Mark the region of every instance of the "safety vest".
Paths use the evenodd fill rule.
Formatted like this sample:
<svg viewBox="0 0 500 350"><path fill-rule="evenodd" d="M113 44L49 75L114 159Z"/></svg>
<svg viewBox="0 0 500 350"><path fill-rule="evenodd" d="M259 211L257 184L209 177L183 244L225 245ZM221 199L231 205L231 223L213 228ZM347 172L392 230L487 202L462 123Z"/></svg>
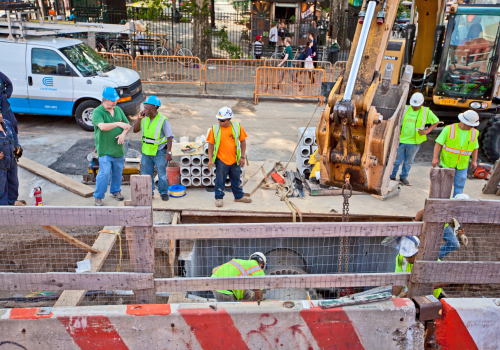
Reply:
<svg viewBox="0 0 500 350"><path fill-rule="evenodd" d="M475 149L475 143L479 133L475 128L471 128L468 133L465 141L462 146L457 123L451 125L449 128L449 132L448 137L443 145L440 157L441 163L445 168L455 168L459 170L467 169L469 165L469 159Z"/></svg>
<svg viewBox="0 0 500 350"><path fill-rule="evenodd" d="M420 144L427 140L426 135L421 135L419 134L419 130L424 130L425 128L426 120L428 113L429 108L427 107L422 107L419 111L415 125L416 125L415 132L415 136L416 144ZM412 110L413 109L409 106L405 106L405 113L403 118L403 122L401 130L401 136L405 127L407 114L408 115Z"/></svg>
<svg viewBox="0 0 500 350"><path fill-rule="evenodd" d="M407 262L406 260L402 255L398 254L396 258L396 263L403 271L408 273L412 271L413 264ZM442 288L436 288L438 289L434 289L433 294L437 299L442 292ZM405 286L405 290L407 293L408 289L407 286ZM442 261L440 260L438 259L438 261Z"/></svg>
<svg viewBox="0 0 500 350"><path fill-rule="evenodd" d="M152 156L156 156L158 149L159 145L167 142L169 138L165 137L159 139L161 132L163 124L168 119L159 113L151 122L149 117L143 118L141 122L142 136L142 153L146 155Z"/></svg>
<svg viewBox="0 0 500 350"><path fill-rule="evenodd" d="M233 259L228 262L213 269L211 277L233 277L244 276L242 277L251 276L263 276L265 275L264 271L260 268L259 264L254 260L249 260ZM234 290L230 291L224 290L218 290L218 292L226 294L234 294L235 298L238 300L242 299L243 297L244 290Z"/></svg>
<svg viewBox="0 0 500 350"><path fill-rule="evenodd" d="M231 122L231 126L233 130L233 134L235 138L236 148L236 163L238 164L241 157L241 144L239 140L240 134L240 124L237 122ZM212 161L215 163L216 160L221 138L220 133L220 125L217 124L212 127L212 129L215 141L213 157Z"/></svg>

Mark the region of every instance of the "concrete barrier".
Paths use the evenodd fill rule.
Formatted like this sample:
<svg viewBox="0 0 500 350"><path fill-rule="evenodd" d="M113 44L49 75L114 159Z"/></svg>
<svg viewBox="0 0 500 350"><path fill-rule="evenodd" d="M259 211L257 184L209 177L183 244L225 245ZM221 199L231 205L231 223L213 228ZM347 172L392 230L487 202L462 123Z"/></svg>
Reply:
<svg viewBox="0 0 500 350"><path fill-rule="evenodd" d="M436 341L440 346L440 350L449 350L466 349L470 350L479 349L500 349L500 299L478 298L448 298L440 300L443 306L441 319L435 321L436 325L435 333Z"/></svg>
<svg viewBox="0 0 500 350"><path fill-rule="evenodd" d="M9 344L14 349L129 349L326 349L350 350L363 349L423 349L424 327L415 320L416 310L410 299L393 299L377 303L324 310L306 301L294 301L289 309L281 302L262 302L260 306L256 302L239 303L132 305L54 308L49 315L38 315L39 308L23 309L0 309L0 344Z"/></svg>

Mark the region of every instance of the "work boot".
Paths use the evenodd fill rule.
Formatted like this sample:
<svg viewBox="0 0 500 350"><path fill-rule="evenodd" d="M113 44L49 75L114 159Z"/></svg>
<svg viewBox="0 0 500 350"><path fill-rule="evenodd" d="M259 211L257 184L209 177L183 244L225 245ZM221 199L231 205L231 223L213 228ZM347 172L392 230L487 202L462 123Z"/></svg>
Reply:
<svg viewBox="0 0 500 350"><path fill-rule="evenodd" d="M243 197L239 199L236 199L234 200L235 202L250 203L252 202L251 198L247 197Z"/></svg>
<svg viewBox="0 0 500 350"><path fill-rule="evenodd" d="M122 196L121 192L116 192L118 193L112 194L110 195L118 201L123 201L124 199L123 194Z"/></svg>
<svg viewBox="0 0 500 350"><path fill-rule="evenodd" d="M168 201L169 199L169 195L167 194L162 194L161 197L162 201Z"/></svg>
<svg viewBox="0 0 500 350"><path fill-rule="evenodd" d="M406 179L408 178L400 178L400 182L404 185L406 186L410 186L410 184L408 180Z"/></svg>
<svg viewBox="0 0 500 350"><path fill-rule="evenodd" d="M223 205L223 200L221 199L216 199L215 203L216 207L222 207Z"/></svg>
<svg viewBox="0 0 500 350"><path fill-rule="evenodd" d="M95 206L103 206L102 199L95 198Z"/></svg>

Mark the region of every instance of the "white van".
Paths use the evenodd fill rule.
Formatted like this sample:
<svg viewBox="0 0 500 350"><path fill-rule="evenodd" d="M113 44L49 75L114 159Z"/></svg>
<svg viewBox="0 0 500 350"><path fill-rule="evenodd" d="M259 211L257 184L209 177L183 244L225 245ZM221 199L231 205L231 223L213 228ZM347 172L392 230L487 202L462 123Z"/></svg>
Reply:
<svg viewBox="0 0 500 350"><path fill-rule="evenodd" d="M70 116L74 115L79 126L88 131L94 130L91 118L93 109L101 104L101 98L104 87L111 86L115 88L119 95L118 106L129 116L137 114L146 96L143 92L139 74L132 70L114 66L108 63L97 53L87 45L76 39L49 37L28 37L26 42L8 42L5 37L0 37L0 69L13 82L13 94L9 100L12 111L16 113Z"/></svg>

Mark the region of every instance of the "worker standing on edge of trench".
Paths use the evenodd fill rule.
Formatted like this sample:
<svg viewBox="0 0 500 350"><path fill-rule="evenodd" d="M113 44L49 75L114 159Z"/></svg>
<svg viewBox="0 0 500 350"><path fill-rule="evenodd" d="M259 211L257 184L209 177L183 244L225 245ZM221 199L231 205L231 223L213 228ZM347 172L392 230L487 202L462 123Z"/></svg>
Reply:
<svg viewBox="0 0 500 350"><path fill-rule="evenodd" d="M241 276L245 277L250 276L263 276L265 275L264 271L267 264L267 260L264 254L260 252L255 252L250 256L249 260L234 259L213 269L211 277L236 277ZM255 300L258 301L262 300L262 289L256 289L254 290L214 290L213 292L214 296L218 302L233 302L242 300L247 301Z"/></svg>
<svg viewBox="0 0 500 350"><path fill-rule="evenodd" d="M18 142L17 135L11 123L7 120L3 119L1 106L0 108L0 205L13 205L17 202L19 185L17 160L22 156L22 149Z"/></svg>

